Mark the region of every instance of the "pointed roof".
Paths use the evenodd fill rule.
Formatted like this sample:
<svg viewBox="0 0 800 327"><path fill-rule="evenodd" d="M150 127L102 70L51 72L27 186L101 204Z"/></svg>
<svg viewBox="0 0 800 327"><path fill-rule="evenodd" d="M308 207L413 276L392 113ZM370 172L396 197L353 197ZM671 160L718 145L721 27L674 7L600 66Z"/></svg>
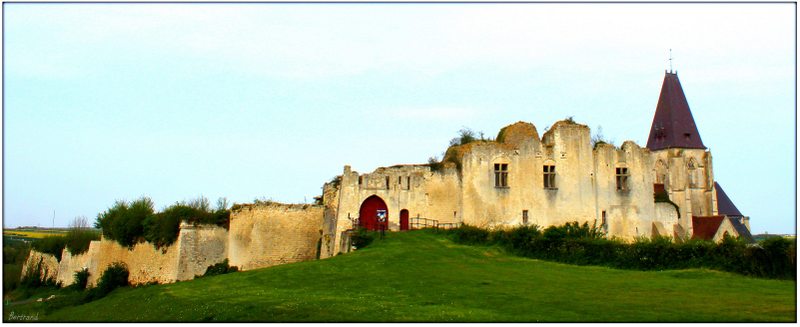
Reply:
<svg viewBox="0 0 800 327"><path fill-rule="evenodd" d="M665 72L665 77L663 83L647 144L647 148L653 151L669 148L683 148L706 149L702 142L677 75L677 73Z"/></svg>
<svg viewBox="0 0 800 327"><path fill-rule="evenodd" d="M722 215L731 216L743 216L741 213L726 194L719 184L715 181L714 186L716 190L717 197L718 213Z"/></svg>

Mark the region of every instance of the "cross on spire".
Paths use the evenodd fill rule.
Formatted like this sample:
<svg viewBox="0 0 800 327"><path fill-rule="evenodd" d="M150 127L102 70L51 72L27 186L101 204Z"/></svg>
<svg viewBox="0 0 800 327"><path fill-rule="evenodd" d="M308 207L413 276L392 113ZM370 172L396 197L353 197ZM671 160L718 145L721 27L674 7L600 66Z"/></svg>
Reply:
<svg viewBox="0 0 800 327"><path fill-rule="evenodd" d="M673 71L672 62L673 59L672 58L672 52L670 47L669 52L669 57L670 69L670 73L674 72Z"/></svg>

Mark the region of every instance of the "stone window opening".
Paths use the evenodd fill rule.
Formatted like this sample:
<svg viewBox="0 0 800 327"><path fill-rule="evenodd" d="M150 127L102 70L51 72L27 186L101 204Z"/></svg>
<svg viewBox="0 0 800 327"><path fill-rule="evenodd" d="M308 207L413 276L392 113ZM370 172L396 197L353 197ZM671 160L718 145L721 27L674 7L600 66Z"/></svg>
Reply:
<svg viewBox="0 0 800 327"><path fill-rule="evenodd" d="M390 177L388 176L385 177L385 181L386 189L389 190L390 188Z"/></svg>
<svg viewBox="0 0 800 327"><path fill-rule="evenodd" d="M508 188L508 164L494 164L495 180L495 188Z"/></svg>
<svg viewBox="0 0 800 327"><path fill-rule="evenodd" d="M363 181L363 177L361 176L359 176L358 179L358 184L361 185L362 185Z"/></svg>
<svg viewBox="0 0 800 327"><path fill-rule="evenodd" d="M527 225L529 220L528 214L528 210L523 210L522 213L522 221L524 225Z"/></svg>
<svg viewBox="0 0 800 327"><path fill-rule="evenodd" d="M406 179L406 190L410 190L411 189L410 176L407 176Z"/></svg>
<svg viewBox="0 0 800 327"><path fill-rule="evenodd" d="M556 184L556 175L555 166L553 165L545 165L543 166L544 188L547 189L557 189Z"/></svg>
<svg viewBox="0 0 800 327"><path fill-rule="evenodd" d="M606 232L608 231L608 227L607 220L606 211L602 211L601 222L601 226L605 233Z"/></svg>
<svg viewBox="0 0 800 327"><path fill-rule="evenodd" d="M629 182L628 184L629 177L629 173L627 168L622 167L618 167L616 170L616 190L621 192L625 192L629 191Z"/></svg>

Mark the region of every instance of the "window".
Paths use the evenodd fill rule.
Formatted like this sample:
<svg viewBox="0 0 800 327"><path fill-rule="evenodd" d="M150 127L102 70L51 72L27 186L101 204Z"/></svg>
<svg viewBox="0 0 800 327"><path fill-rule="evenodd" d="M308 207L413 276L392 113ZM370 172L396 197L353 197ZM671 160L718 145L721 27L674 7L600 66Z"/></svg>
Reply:
<svg viewBox="0 0 800 327"><path fill-rule="evenodd" d="M555 166L553 165L545 165L544 167L543 165L544 177L544 188L549 189L556 189L556 179Z"/></svg>
<svg viewBox="0 0 800 327"><path fill-rule="evenodd" d="M358 180L358 184L361 185L362 185L363 181L363 177L361 176L359 176Z"/></svg>
<svg viewBox="0 0 800 327"><path fill-rule="evenodd" d="M387 176L385 178L385 185L387 190L390 189L390 178L391 177Z"/></svg>
<svg viewBox="0 0 800 327"><path fill-rule="evenodd" d="M410 190L411 186L410 180L410 176L407 176L406 181L406 190Z"/></svg>
<svg viewBox="0 0 800 327"><path fill-rule="evenodd" d="M606 233L608 230L608 226L607 222L606 211L602 211L602 217L601 226Z"/></svg>
<svg viewBox="0 0 800 327"><path fill-rule="evenodd" d="M508 164L494 164L495 178L495 188L508 188Z"/></svg>
<svg viewBox="0 0 800 327"><path fill-rule="evenodd" d="M528 223L528 210L523 210L522 213L522 221L524 225L527 225Z"/></svg>
<svg viewBox="0 0 800 327"><path fill-rule="evenodd" d="M628 170L627 168L616 168L616 187L617 191L627 191L629 190L628 179L629 175Z"/></svg>

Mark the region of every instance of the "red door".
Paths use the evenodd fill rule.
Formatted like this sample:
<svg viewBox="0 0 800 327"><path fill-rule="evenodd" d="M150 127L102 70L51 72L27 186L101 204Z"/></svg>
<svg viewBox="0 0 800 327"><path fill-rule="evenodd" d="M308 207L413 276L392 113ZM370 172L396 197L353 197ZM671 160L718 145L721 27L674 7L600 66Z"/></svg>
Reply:
<svg viewBox="0 0 800 327"><path fill-rule="evenodd" d="M408 210L404 209L400 211L400 230L408 230L409 228L409 214Z"/></svg>
<svg viewBox="0 0 800 327"><path fill-rule="evenodd" d="M369 230L380 230L380 225L378 221L378 215L384 215L386 221L383 226L388 226L386 222L388 222L388 212L386 204L380 197L373 195L366 199L361 205L359 213L359 225Z"/></svg>

